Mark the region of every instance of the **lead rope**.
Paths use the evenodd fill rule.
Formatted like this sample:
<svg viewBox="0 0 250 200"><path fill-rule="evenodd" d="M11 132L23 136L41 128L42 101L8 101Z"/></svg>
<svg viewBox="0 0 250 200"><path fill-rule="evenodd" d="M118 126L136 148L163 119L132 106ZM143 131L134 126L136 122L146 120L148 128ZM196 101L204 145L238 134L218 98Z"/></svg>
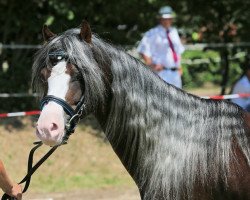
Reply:
<svg viewBox="0 0 250 200"><path fill-rule="evenodd" d="M58 147L58 145L51 148L34 166L33 163L33 156L35 152L38 148L42 146L43 143L40 141L38 142L34 142L34 144L35 146L31 149L28 160L28 167L26 176L18 183L20 184L25 183L24 189L23 189L22 193L25 193L27 190L29 186L31 179L31 177L33 174L41 165ZM1 200L16 200L16 198L12 197L5 193L2 197Z"/></svg>
<svg viewBox="0 0 250 200"><path fill-rule="evenodd" d="M32 174L36 171L45 160L57 149L60 145L67 144L67 141L71 134L74 133L76 126L83 115L86 115L86 108L84 102L84 96L82 96L75 110L72 109L68 104L68 103L61 99L51 95L48 95L43 98L41 102L41 108L47 102L51 100L52 100L62 106L67 114L69 114L71 117L65 126L66 132L63 138L62 143L51 148L33 167L33 156L35 151L43 144L41 141L33 143L37 145L31 149L28 160L28 168L26 176L18 183L20 184L25 183L24 189L23 189L22 193L26 192L29 186L31 179ZM2 197L1 200L14 200L17 198L12 197L5 193Z"/></svg>

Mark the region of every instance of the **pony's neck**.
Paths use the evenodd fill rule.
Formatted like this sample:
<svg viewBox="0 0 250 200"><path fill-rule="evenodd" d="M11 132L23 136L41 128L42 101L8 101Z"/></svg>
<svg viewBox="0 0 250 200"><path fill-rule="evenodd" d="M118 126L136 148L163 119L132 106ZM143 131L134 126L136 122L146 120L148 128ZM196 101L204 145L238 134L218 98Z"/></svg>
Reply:
<svg viewBox="0 0 250 200"><path fill-rule="evenodd" d="M112 147L127 170L137 183L137 176L139 165L138 163L140 159L144 159L139 149L142 145L147 146L145 142L145 127L153 122L147 123L147 119L144 118L144 114L148 114L149 106L151 106L150 100L155 106L157 101L153 98L154 94L158 98L157 96L159 92L166 94L166 90L170 85L167 85L149 69L140 62L127 54L123 52L113 52L112 63L109 70L112 72L112 77L109 84L106 85L106 89L107 93L105 105L102 105L96 115L96 117L101 125ZM146 142L150 142L148 137ZM145 117L149 119L149 116Z"/></svg>
<svg viewBox="0 0 250 200"><path fill-rule="evenodd" d="M142 199L181 199L182 195L187 193L191 197L191 192L199 174L201 180L208 180L203 186L212 187L223 179L225 183L228 170L228 164L230 156L231 141L232 133L238 133L236 136L249 160L249 149L245 143L244 128L242 124L240 108L226 102L220 102L204 100L192 95L186 93L164 82L139 61L129 56L123 52L113 51L108 53L111 55L110 64L110 70L112 74L112 82L108 85L107 89L110 93L106 98L103 112L97 113L96 116L103 128L108 139L119 158L138 186ZM212 174L213 180L210 180L207 174Z"/></svg>
<svg viewBox="0 0 250 200"><path fill-rule="evenodd" d="M144 89L140 82L147 82L143 79L150 79L146 74L142 76L141 74L145 73L145 70L150 71L138 61L129 55L121 51L108 52L112 56L111 61L112 59L111 65L106 65L102 66L103 72L107 80L105 88L106 88L106 96L104 104L99 106L96 112L95 111L95 116L105 133L113 149L131 176L135 179L137 164L136 152L138 151L140 141L142 136L135 132L134 128L133 128L122 120L126 120L125 116L132 122L131 116L134 115L127 109L131 109L126 106L127 103L129 106L134 106L130 98L135 94L136 95L135 90L139 90L144 93L143 91ZM128 147L133 144L133 149ZM118 92L121 88L122 93ZM130 80L131 77L136 80ZM155 76L154 73L150 75ZM139 73L135 74L134 72ZM117 112L121 112L120 114ZM120 122L120 124L116 124Z"/></svg>

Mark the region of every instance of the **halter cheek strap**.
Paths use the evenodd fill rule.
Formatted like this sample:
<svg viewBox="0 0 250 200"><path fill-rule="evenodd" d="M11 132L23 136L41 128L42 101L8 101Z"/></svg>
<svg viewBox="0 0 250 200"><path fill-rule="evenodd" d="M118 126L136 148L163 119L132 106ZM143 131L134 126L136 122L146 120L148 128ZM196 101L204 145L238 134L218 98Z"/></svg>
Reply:
<svg viewBox="0 0 250 200"><path fill-rule="evenodd" d="M46 95L41 101L41 109L50 101L52 101L62 106L66 114L69 115L70 118L69 119L66 123L65 128L65 134L62 143L66 143L69 137L74 131L80 119L81 118L87 114L86 109L84 102L84 97L83 95L77 105L75 110L65 101L63 99L56 97L52 95Z"/></svg>

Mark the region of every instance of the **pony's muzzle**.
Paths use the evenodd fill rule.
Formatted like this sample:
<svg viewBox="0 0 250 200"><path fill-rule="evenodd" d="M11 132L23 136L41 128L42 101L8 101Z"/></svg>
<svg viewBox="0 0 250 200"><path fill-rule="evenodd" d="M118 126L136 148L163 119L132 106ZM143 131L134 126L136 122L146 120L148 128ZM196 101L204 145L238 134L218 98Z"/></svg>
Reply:
<svg viewBox="0 0 250 200"><path fill-rule="evenodd" d="M37 137L42 140L43 143L50 146L54 146L60 144L64 135L64 130L65 124L64 113L63 108L59 105L53 102L50 102L46 105L45 105L37 122L36 133Z"/></svg>

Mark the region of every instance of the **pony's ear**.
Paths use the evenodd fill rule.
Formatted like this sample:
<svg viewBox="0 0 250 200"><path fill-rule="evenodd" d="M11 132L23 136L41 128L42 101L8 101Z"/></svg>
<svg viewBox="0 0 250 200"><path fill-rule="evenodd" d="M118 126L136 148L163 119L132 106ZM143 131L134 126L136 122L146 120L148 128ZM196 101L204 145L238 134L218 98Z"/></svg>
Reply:
<svg viewBox="0 0 250 200"><path fill-rule="evenodd" d="M51 37L53 37L57 35L55 34L49 30L48 26L46 25L44 25L42 31L44 41L48 41Z"/></svg>
<svg viewBox="0 0 250 200"><path fill-rule="evenodd" d="M83 20L81 24L80 38L83 40L88 43L92 43L91 42L92 35L89 23L85 20Z"/></svg>

